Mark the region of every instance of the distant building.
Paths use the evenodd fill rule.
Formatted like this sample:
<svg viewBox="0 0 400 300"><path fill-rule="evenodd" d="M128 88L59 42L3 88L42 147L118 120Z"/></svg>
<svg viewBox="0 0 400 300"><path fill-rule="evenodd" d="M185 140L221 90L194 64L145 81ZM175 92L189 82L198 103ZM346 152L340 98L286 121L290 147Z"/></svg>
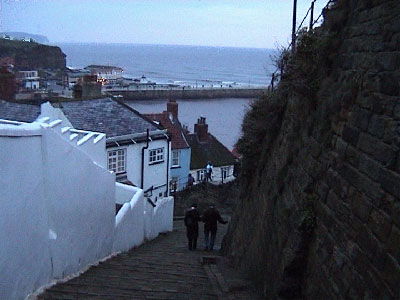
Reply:
<svg viewBox="0 0 400 300"><path fill-rule="evenodd" d="M36 90L40 88L40 78L37 70L29 70L27 71L18 71L17 75L17 79L20 85L23 89L30 90Z"/></svg>
<svg viewBox="0 0 400 300"><path fill-rule="evenodd" d="M167 110L162 113L154 114L146 114L145 116L157 124L161 125L163 128L167 129L167 132L171 140L171 156L170 173L171 171L170 180L170 190L176 190L178 191L184 189L187 185L187 181L190 170L190 162L191 152L190 147L186 139L181 125L178 118L178 103L171 99L167 104Z"/></svg>
<svg viewBox="0 0 400 300"><path fill-rule="evenodd" d="M205 118L200 117L194 127L194 133L185 135L191 148L191 157L190 172L197 182L205 180L205 169L208 162L212 162L213 168L212 182L221 182L221 183L230 181L234 179L234 169L236 162L236 157L221 143L211 134L208 131L208 125Z"/></svg>
<svg viewBox="0 0 400 300"><path fill-rule="evenodd" d="M83 80L83 77L86 75L90 75L90 71L86 70L80 70L82 69L77 70L73 69L69 69L67 72L66 80L69 88L73 88L75 84L76 84L81 80Z"/></svg>
<svg viewBox="0 0 400 300"><path fill-rule="evenodd" d="M100 81L104 84L115 84L118 80L122 79L122 77L123 69L119 67L114 66L94 65L90 65L84 68L84 69L89 71L93 75L97 75L99 81Z"/></svg>
<svg viewBox="0 0 400 300"><path fill-rule="evenodd" d="M101 89L102 85L98 80L97 75L84 75L83 78L79 79L77 84L74 85L73 90L73 97L77 99L79 99L96 98L101 97L102 93Z"/></svg>

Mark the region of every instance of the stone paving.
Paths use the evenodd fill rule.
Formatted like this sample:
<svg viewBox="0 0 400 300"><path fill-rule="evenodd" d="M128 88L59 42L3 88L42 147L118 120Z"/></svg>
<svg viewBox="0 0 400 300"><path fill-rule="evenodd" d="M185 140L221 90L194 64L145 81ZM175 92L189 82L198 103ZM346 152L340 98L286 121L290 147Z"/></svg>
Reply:
<svg viewBox="0 0 400 300"><path fill-rule="evenodd" d="M183 220L174 221L174 231L166 234L162 234L158 238L128 252L120 254L89 269L81 275L66 282L57 284L38 296L39 300L56 299L99 299L106 300L111 299L182 300L218 300L247 299L251 300L260 299L254 292L249 283L232 276L230 269L227 281L216 265L202 264L202 260L224 262L223 258L216 252L206 252L202 250L202 228L200 228L198 251L188 251ZM218 250L227 226L221 225L218 232L216 246ZM223 270L227 270L225 264Z"/></svg>

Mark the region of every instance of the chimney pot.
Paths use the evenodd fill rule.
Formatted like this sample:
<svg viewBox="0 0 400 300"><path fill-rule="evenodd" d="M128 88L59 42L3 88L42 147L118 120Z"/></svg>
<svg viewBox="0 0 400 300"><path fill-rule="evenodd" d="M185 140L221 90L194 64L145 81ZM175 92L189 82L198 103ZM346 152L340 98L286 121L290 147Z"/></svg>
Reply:
<svg viewBox="0 0 400 300"><path fill-rule="evenodd" d="M178 119L178 103L176 103L176 100L169 100L167 103L167 111L172 114L174 120Z"/></svg>

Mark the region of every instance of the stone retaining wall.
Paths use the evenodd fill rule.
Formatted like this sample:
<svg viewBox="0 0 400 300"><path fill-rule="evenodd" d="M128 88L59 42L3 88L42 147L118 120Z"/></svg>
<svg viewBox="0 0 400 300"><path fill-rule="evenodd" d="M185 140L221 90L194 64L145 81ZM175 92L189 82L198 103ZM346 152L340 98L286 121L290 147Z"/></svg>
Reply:
<svg viewBox="0 0 400 300"><path fill-rule="evenodd" d="M396 0L378 1L337 0L334 8L326 12L326 21L323 30L335 35L336 51L325 55L336 55L328 77L322 78L317 102L307 101L294 95L273 108L265 118L272 120L272 115L283 114L276 121L276 126L269 125L254 178L246 187L245 195L234 216L225 243L226 250L237 265L249 274L263 290L265 296L269 299L400 299L400 89L400 2Z"/></svg>

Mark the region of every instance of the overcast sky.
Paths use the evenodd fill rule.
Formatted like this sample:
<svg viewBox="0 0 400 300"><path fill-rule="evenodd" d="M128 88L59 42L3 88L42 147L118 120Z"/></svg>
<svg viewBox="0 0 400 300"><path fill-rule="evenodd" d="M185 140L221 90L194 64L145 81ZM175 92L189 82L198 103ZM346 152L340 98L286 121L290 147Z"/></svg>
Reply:
<svg viewBox="0 0 400 300"><path fill-rule="evenodd" d="M20 31L38 34L46 35L51 43L64 42L93 42L163 44L220 46L274 48L278 45L286 45L290 39L292 16L293 0L135 0L0 0L3 4L2 11L2 21L3 31ZM311 0L298 0L298 22L302 20L310 5ZM318 16L322 8L328 0L317 0L315 16Z"/></svg>

